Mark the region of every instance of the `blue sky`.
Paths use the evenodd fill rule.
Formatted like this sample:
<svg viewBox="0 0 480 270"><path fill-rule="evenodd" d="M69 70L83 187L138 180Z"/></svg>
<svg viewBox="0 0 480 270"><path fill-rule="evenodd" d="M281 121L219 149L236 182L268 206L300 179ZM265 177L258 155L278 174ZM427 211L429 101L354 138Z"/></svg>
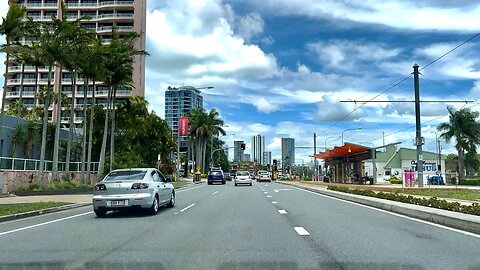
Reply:
<svg viewBox="0 0 480 270"><path fill-rule="evenodd" d="M245 140L248 148L252 135L261 134L266 137L267 150L273 152L273 158L280 156L280 137L294 137L298 146L313 146L313 132L319 134L317 144L323 147L326 137L338 136L328 141L328 147L340 144L340 135L344 129L362 127L360 131L345 132L345 141L357 143L366 142L381 146L384 132L386 143L401 141L403 147L413 147L414 128L407 129L415 124L414 105L409 103L372 103L364 106L338 124L331 126L354 109L355 103L341 103L340 100L364 100L372 98L412 72L413 63L418 63L422 67L431 61L480 31L478 16L480 9L479 1L423 1L397 0L390 1L316 0L293 1L277 0L173 0L157 1L149 0L148 4L147 27L147 49L151 56L147 58L146 94L150 107L163 117L164 111L164 92L169 85L212 86L216 88L203 91L206 108L218 108L227 125L228 134L224 139L232 146L234 140ZM476 84L480 76L480 36L422 71L421 84L422 99L441 100L477 100L480 96L480 84ZM447 120L446 104L422 103L422 122L430 121L422 127L426 142L425 149L435 151L435 126ZM381 96L378 100L413 100L413 79L409 79ZM309 162L314 149L297 149L297 163ZM452 145L444 145L444 152L453 152ZM6 8L3 2L0 7L3 17ZM450 104L459 108L465 104Z"/></svg>

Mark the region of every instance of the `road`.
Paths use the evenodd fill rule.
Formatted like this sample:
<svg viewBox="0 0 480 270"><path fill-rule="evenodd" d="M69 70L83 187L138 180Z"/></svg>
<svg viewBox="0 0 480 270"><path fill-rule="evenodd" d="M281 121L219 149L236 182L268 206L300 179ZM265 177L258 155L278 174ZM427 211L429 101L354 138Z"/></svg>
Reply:
<svg viewBox="0 0 480 270"><path fill-rule="evenodd" d="M256 183L252 186L234 187L231 182L226 185L198 185L177 191L177 205L173 208L163 208L156 217L132 212L111 213L105 218L96 218L89 207L81 208L0 224L0 269L480 269L480 237L343 201L275 183Z"/></svg>

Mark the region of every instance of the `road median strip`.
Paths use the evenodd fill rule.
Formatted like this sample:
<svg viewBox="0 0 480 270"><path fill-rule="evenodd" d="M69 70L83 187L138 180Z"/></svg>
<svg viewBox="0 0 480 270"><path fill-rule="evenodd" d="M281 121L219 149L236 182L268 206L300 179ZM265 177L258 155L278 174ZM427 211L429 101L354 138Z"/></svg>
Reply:
<svg viewBox="0 0 480 270"><path fill-rule="evenodd" d="M87 206L92 204L90 203L75 203L53 202L39 202L35 203L24 203L18 204L0 205L0 209L5 209L9 207L14 210L9 213L5 212L1 212L0 221L1 222L9 221L23 218L41 215L51 213L72 209ZM4 215L3 213L8 213Z"/></svg>
<svg viewBox="0 0 480 270"><path fill-rule="evenodd" d="M480 235L480 216L473 215L456 212L425 206L411 204L383 199L348 193L324 189L314 188L299 184L279 182L282 184L296 187L308 191L322 195L371 207L383 210L426 221L465 231Z"/></svg>

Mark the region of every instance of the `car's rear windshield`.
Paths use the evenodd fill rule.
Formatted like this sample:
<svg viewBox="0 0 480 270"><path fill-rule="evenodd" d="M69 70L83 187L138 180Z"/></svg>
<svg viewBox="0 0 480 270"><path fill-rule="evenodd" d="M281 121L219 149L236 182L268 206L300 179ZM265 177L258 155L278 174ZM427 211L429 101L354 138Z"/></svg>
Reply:
<svg viewBox="0 0 480 270"><path fill-rule="evenodd" d="M217 176L222 174L222 172L220 171L213 171L212 170L211 175L213 175Z"/></svg>
<svg viewBox="0 0 480 270"><path fill-rule="evenodd" d="M237 176L247 176L250 174L247 172L239 172L238 171Z"/></svg>
<svg viewBox="0 0 480 270"><path fill-rule="evenodd" d="M143 179L147 171L143 170L129 170L127 171L114 171L110 173L105 177L104 181L113 181L132 180L138 180Z"/></svg>

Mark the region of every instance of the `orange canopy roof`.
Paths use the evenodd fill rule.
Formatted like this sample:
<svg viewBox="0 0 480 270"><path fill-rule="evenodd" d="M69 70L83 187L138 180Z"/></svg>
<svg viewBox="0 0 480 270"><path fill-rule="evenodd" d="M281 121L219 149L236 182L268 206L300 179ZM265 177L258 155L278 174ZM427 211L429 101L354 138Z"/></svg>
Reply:
<svg viewBox="0 0 480 270"><path fill-rule="evenodd" d="M325 160L349 156L364 152L370 150L371 148L360 145L348 143L346 143L342 146L335 146L333 149L318 153L313 155L314 158L317 158Z"/></svg>

